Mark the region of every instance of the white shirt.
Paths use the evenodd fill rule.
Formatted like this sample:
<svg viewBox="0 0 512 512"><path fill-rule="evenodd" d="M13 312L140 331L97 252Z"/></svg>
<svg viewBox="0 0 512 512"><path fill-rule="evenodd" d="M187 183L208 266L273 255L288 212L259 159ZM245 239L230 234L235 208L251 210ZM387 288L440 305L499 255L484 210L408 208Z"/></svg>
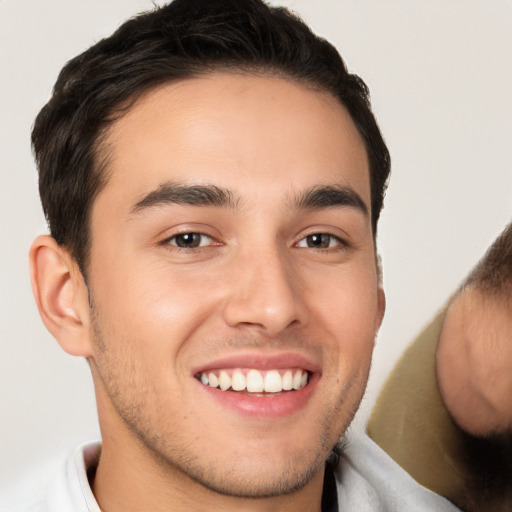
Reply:
<svg viewBox="0 0 512 512"><path fill-rule="evenodd" d="M339 512L455 512L460 510L448 501L423 487L416 482L366 435L351 433L348 437L346 448L336 469L336 478ZM36 482L27 482L23 490L12 491L6 495L0 493L0 512L101 512L88 483L87 470L96 465L101 451L101 446L99 441L81 446L63 463L59 472L53 476L41 472Z"/></svg>
<svg viewBox="0 0 512 512"><path fill-rule="evenodd" d="M427 489L418 483L365 434L352 434L348 436L348 444L341 461L336 471L339 512L455 512L461 510L446 499Z"/></svg>

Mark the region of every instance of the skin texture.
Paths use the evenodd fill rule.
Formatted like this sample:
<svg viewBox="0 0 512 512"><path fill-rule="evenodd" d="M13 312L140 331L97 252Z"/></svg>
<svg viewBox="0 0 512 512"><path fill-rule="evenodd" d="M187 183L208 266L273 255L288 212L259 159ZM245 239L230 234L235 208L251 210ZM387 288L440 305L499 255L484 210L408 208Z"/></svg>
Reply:
<svg viewBox="0 0 512 512"><path fill-rule="evenodd" d="M440 337L437 355L437 375L444 402L455 421L466 432L480 437L512 431L512 301L504 297L493 297L483 293L474 286L468 286L456 297L448 310Z"/></svg>
<svg viewBox="0 0 512 512"><path fill-rule="evenodd" d="M365 146L348 114L334 97L279 78L234 75L225 73L166 85L143 96L110 130L107 137L109 181L93 204L91 223L92 244L87 287L72 258L49 237L38 237L31 251L33 286L42 318L66 351L89 359L95 386L104 447L92 489L103 510L320 510L324 461L351 421L365 390L376 333L384 312L384 295L379 286L369 212L371 195ZM310 392L300 405L281 415L245 414L213 398L197 380L196 371L226 356L264 361L270 357L301 357L314 370ZM163 184L182 187L205 186L228 191L229 204L191 205L153 199ZM313 204L297 199L320 187L339 187L360 198L367 211L354 204ZM197 248L179 248L174 237L188 233L204 233ZM311 245L311 235L324 233L325 247Z"/></svg>

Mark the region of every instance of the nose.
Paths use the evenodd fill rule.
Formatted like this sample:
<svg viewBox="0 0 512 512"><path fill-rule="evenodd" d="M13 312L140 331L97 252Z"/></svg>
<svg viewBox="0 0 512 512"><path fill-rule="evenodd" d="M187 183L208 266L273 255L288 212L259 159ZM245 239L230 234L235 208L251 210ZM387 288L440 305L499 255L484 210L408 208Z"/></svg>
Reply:
<svg viewBox="0 0 512 512"><path fill-rule="evenodd" d="M224 307L224 317L227 324L232 327L257 329L264 332L268 337L275 337L289 327L304 325L307 320L307 309L301 289L300 277L286 257L280 250L276 249L257 255L253 253L238 259L237 264L232 267L229 296Z"/></svg>

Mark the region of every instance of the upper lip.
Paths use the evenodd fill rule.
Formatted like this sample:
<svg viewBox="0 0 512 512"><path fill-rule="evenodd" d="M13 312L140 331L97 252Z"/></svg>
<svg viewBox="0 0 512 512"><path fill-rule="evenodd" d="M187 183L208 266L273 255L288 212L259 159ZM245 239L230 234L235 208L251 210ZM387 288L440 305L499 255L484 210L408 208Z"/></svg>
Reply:
<svg viewBox="0 0 512 512"><path fill-rule="evenodd" d="M283 352L271 354L264 354L260 353L248 353L227 355L214 359L203 365L197 367L192 370L192 374L195 375L205 372L218 369L228 369L243 368L256 369L261 371L275 369L301 368L311 373L320 372L320 365L311 358L296 352Z"/></svg>

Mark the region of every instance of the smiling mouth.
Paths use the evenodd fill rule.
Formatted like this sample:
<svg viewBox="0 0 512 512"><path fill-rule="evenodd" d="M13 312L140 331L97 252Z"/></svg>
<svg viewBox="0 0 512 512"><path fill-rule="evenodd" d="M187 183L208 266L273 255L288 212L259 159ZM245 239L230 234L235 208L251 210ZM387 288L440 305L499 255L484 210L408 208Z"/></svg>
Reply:
<svg viewBox="0 0 512 512"><path fill-rule="evenodd" d="M285 392L290 392L297 391L307 386L309 378L309 372L304 369L297 368L295 369L275 369L264 371L253 369L217 370L199 373L196 377L203 385L225 391L230 391L270 395Z"/></svg>

